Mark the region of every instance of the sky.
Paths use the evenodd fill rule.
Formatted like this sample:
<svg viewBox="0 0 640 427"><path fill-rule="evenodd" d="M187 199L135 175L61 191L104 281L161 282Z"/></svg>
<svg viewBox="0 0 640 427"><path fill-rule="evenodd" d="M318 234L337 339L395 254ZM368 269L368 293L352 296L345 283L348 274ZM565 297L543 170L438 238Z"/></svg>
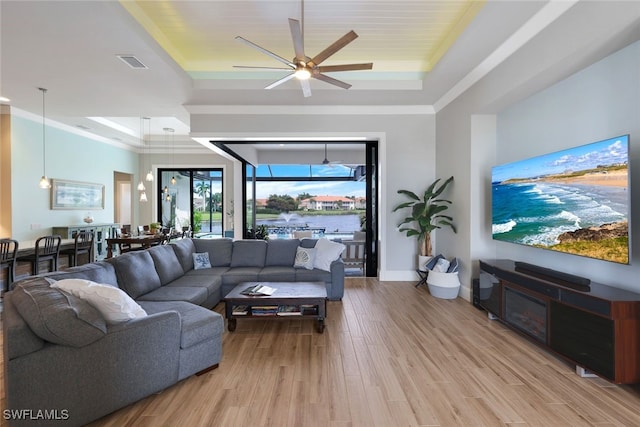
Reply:
<svg viewBox="0 0 640 427"><path fill-rule="evenodd" d="M508 179L519 178L529 178L543 175L588 169L601 165L607 165L628 162L628 134L598 142L584 145L565 150L493 167L492 182L500 182Z"/></svg>
<svg viewBox="0 0 640 427"><path fill-rule="evenodd" d="M325 182L311 181L300 181L298 182L258 182L256 188L256 198L261 199L267 199L271 194L282 195L289 195L295 198L300 194L307 193L314 195L348 196L365 197L366 182L346 181L342 182L330 181ZM311 165L311 172L314 177L344 176L348 176L353 173L350 168L340 165L331 165L327 166L319 165ZM310 176L309 165L278 165L272 167L273 176ZM266 166L259 166L257 172L257 176L269 176L269 172Z"/></svg>

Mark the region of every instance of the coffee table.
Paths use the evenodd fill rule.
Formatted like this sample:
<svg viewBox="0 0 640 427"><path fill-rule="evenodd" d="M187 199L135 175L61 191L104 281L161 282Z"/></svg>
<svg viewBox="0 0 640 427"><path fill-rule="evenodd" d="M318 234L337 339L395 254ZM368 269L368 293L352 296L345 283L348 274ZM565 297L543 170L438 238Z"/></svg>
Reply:
<svg viewBox="0 0 640 427"><path fill-rule="evenodd" d="M322 334L324 330L324 321L326 314L326 286L324 282L242 282L235 287L224 297L225 305L225 315L228 321L228 331L233 332L236 328L237 318L283 319L300 318L311 318L317 321L317 331ZM272 295L263 295L249 296L242 293L246 288L260 284L276 289Z"/></svg>

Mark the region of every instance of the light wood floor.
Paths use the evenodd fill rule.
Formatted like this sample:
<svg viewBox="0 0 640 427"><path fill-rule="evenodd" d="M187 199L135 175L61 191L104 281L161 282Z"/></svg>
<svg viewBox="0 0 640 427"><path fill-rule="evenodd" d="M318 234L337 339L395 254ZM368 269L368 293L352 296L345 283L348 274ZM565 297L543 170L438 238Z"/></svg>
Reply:
<svg viewBox="0 0 640 427"><path fill-rule="evenodd" d="M315 333L313 321L296 319L276 321L239 319L235 333L224 332L223 357L218 369L199 377L192 377L164 391L114 413L96 422L92 426L480 426L516 425L545 426L640 426L640 386L618 386L598 378L579 378L571 366L542 350L463 300L442 300L431 297L425 287L417 289L410 282L379 282L373 279L348 278L343 302L328 302L328 315L324 334ZM216 309L222 313L222 303Z"/></svg>

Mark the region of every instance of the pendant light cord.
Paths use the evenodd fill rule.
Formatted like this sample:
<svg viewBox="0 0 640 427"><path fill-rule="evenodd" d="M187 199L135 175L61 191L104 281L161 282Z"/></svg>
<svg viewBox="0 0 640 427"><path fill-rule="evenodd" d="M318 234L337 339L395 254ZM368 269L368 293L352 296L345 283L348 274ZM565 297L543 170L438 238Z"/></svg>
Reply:
<svg viewBox="0 0 640 427"><path fill-rule="evenodd" d="M46 161L45 140L46 142L45 133L45 95L47 91L47 89L43 88L39 88L40 91L42 91L42 123L43 155L43 177L46 177Z"/></svg>

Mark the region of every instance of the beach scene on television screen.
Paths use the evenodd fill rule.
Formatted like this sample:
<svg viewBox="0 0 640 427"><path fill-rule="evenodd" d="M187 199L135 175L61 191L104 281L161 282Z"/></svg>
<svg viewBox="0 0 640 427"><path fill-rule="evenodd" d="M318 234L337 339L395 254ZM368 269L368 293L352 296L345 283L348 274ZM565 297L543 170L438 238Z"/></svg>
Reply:
<svg viewBox="0 0 640 427"><path fill-rule="evenodd" d="M629 263L629 231L628 220L629 210L628 149L629 137L625 135L545 155L497 166L492 169L492 237L497 240L527 245L625 264Z"/></svg>

